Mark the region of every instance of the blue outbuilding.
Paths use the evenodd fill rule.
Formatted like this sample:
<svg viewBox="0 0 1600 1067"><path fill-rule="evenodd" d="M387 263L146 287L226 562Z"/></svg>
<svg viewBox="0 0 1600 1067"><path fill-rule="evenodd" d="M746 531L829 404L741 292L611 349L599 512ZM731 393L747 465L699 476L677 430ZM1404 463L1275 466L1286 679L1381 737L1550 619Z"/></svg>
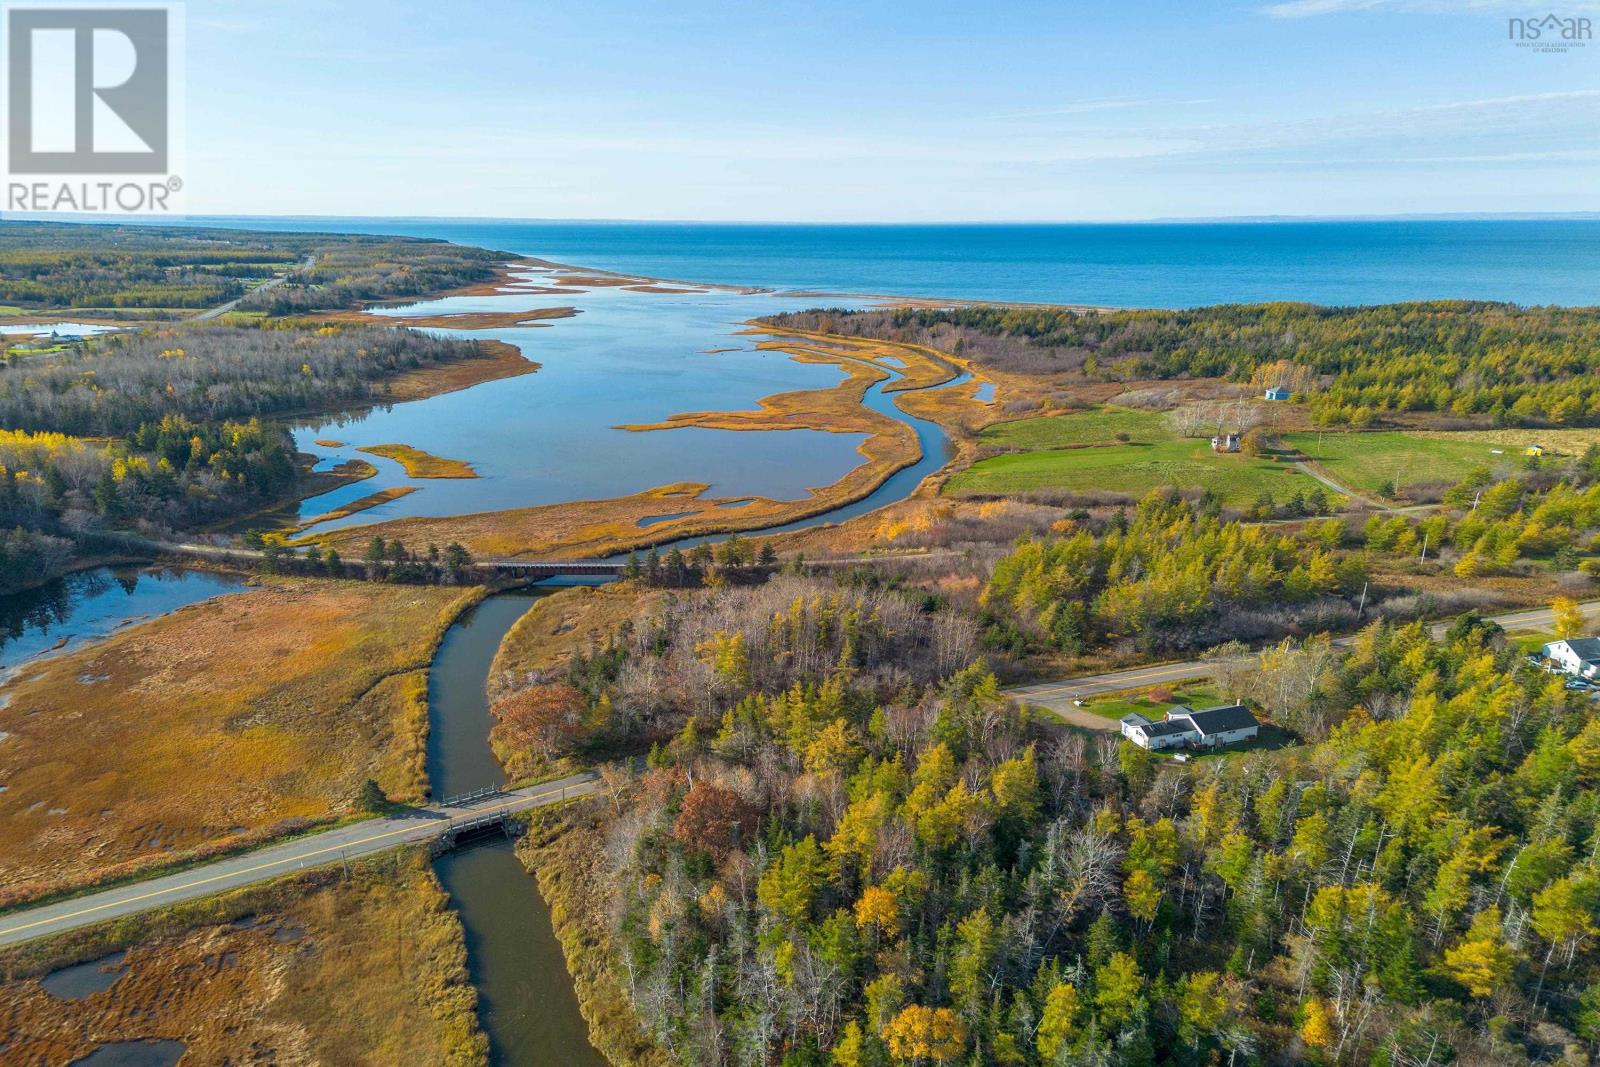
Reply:
<svg viewBox="0 0 1600 1067"><path fill-rule="evenodd" d="M1273 386L1266 389L1264 396L1267 401L1286 401L1290 399L1291 393L1287 387L1283 386Z"/></svg>

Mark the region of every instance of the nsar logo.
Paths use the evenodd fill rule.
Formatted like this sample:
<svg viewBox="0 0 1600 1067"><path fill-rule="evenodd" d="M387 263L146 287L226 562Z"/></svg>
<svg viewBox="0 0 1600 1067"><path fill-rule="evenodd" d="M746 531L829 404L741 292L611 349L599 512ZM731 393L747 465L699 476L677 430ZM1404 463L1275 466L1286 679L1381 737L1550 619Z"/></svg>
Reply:
<svg viewBox="0 0 1600 1067"><path fill-rule="evenodd" d="M1521 18L1513 17L1507 19L1507 37L1520 47L1543 52L1564 52L1585 46L1593 37L1592 19L1585 17L1565 17L1550 13L1541 17Z"/></svg>

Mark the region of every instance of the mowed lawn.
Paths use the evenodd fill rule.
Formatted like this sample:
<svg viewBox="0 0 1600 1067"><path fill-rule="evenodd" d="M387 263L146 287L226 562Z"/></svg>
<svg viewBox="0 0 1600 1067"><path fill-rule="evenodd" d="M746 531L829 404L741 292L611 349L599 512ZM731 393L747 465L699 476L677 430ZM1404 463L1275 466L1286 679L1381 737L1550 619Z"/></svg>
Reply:
<svg viewBox="0 0 1600 1067"><path fill-rule="evenodd" d="M363 778L371 777L396 798L419 799L425 790L426 677L434 648L450 622L481 590L284 579L258 589L197 603L28 669L0 689L0 693L0 902L99 879L143 865L181 860L201 849L248 844L307 822L348 813Z"/></svg>
<svg viewBox="0 0 1600 1067"><path fill-rule="evenodd" d="M1157 702L1144 695L1097 698L1086 702L1085 709L1093 713L1114 720L1119 720L1131 713L1138 713L1154 721L1163 720L1166 709L1179 704L1198 709L1213 707L1223 703L1216 688L1209 684L1195 684L1169 689L1173 700L1167 702Z"/></svg>
<svg viewBox="0 0 1600 1067"><path fill-rule="evenodd" d="M991 427L980 436L984 444L1029 449L983 459L950 479L945 491L951 495L1001 495L1043 490L1122 493L1137 498L1158 487L1210 489L1228 505L1247 506L1265 492L1280 501L1321 488L1318 482L1293 467L1263 458L1213 452L1208 439L1180 438L1170 429L1163 414L1118 408L1102 408L1080 413L1020 420Z"/></svg>
<svg viewBox="0 0 1600 1067"><path fill-rule="evenodd" d="M1522 448L1477 437L1436 434L1420 436L1402 432L1381 431L1377 432L1302 432L1283 435L1283 442L1316 463L1333 479L1355 490L1376 493L1379 487L1392 482L1397 489L1424 482L1457 482L1476 466L1515 468L1522 464ZM1530 443L1538 439L1535 431L1524 431Z"/></svg>

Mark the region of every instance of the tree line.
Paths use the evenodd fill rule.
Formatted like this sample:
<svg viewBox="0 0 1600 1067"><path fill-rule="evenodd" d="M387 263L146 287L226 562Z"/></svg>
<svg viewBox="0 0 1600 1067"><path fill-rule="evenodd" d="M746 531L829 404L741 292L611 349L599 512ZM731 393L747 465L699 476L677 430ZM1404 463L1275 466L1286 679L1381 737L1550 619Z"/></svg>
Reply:
<svg viewBox="0 0 1600 1067"><path fill-rule="evenodd" d="M351 307L383 301L423 297L493 279L496 267L511 257L503 253L446 243L391 239L385 242L320 247L311 268L294 270L285 284L249 294L242 306L280 316Z"/></svg>
<svg viewBox="0 0 1600 1067"><path fill-rule="evenodd" d="M373 326L268 326L259 328L210 325L109 334L68 352L33 356L13 366L0 367L0 427L93 436L121 436L171 414L197 421L265 417L290 412L326 411L378 402L384 398L384 381L402 372L475 357L479 354L478 342L435 337L411 330Z"/></svg>
<svg viewBox="0 0 1600 1067"><path fill-rule="evenodd" d="M1395 558L1438 559L1448 564L1455 577L1463 579L1532 571L1542 562L1559 572L1579 571L1593 578L1600 575L1600 448L1592 445L1584 454L1567 461L1530 460L1527 469L1497 480L1487 467L1476 468L1445 492L1442 510L1421 518L1374 515L1366 521L1359 536L1369 551Z"/></svg>
<svg viewBox="0 0 1600 1067"><path fill-rule="evenodd" d="M187 227L10 222L0 234L0 301L38 308L204 308L243 296L255 282L287 270L291 275L289 286L250 297L248 306L279 314L346 308L374 300L423 295L492 278L495 266L510 255L431 239L369 235L269 232ZM293 269L309 256L314 264L310 271Z"/></svg>
<svg viewBox="0 0 1600 1067"><path fill-rule="evenodd" d="M814 310L771 317L771 324L929 345L1013 372L1106 380L1213 378L1259 384L1262 369L1281 365L1284 384L1297 383L1317 423L1362 426L1398 412L1431 412L1481 425L1593 425L1600 422L1600 385L1595 376L1595 353L1600 350L1600 308L1524 307L1477 301L1432 301L1361 307L1330 307L1293 303L1215 306L1191 309L1084 312L1062 309L989 306L863 311Z"/></svg>

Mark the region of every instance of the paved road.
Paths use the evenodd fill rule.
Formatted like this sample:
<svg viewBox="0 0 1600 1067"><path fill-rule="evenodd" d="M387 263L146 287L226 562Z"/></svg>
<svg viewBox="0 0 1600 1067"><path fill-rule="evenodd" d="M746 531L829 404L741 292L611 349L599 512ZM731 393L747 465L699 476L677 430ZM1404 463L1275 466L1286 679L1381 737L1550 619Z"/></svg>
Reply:
<svg viewBox="0 0 1600 1067"><path fill-rule="evenodd" d="M0 946L10 945L131 914L205 896L308 869L431 840L450 829L454 821L501 812L516 812L593 792L599 785L594 774L584 773L458 807L423 807L395 817L370 820L289 841L171 874L0 916Z"/></svg>
<svg viewBox="0 0 1600 1067"><path fill-rule="evenodd" d="M1074 701L1104 694L1162 686L1207 677L1211 670L1203 660L1189 660L1015 687L1006 692L1010 696L1050 710L1070 724L1092 730L1113 731L1118 729L1118 722L1074 706ZM1547 607L1506 613L1490 617L1507 630L1538 630L1553 625L1553 614ZM1600 618L1600 600L1580 605L1585 615L1591 622ZM1442 635L1451 623L1447 621L1433 624L1430 628L1435 636ZM1335 646L1348 646L1354 639L1352 635L1334 638Z"/></svg>
<svg viewBox="0 0 1600 1067"><path fill-rule="evenodd" d="M314 265L315 255L308 255L304 262L293 270L281 275L275 275L243 296L204 311L190 319L195 322L212 320L236 309L244 298L255 293L272 289L284 283L291 274L297 271L309 271Z"/></svg>

